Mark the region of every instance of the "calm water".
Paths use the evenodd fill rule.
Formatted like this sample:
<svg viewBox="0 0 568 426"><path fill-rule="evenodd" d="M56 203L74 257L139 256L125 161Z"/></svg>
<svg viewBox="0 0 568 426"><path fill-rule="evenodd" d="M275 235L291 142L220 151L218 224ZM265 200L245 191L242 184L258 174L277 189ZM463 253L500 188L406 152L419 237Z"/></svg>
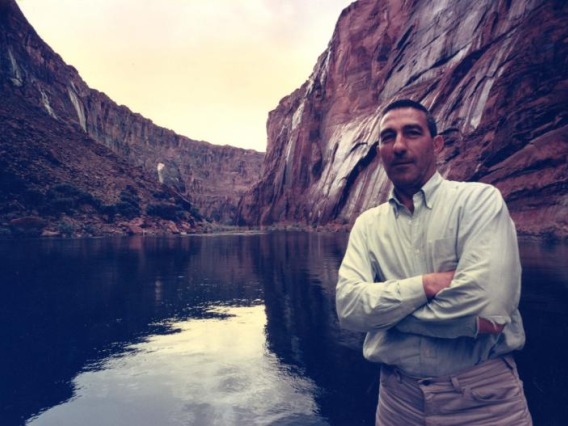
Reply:
<svg viewBox="0 0 568 426"><path fill-rule="evenodd" d="M4 345L0 357L0 425L114 425L372 425L378 385L377 367L363 360L360 354L361 336L339 330L334 309L334 290L337 272L347 241L347 234L270 233L266 234L84 240L0 242L0 337ZM517 359L536 425L565 425L568 418L568 364L568 249L564 246L546 246L524 243L522 247L524 271L522 309L528 337L527 346Z"/></svg>

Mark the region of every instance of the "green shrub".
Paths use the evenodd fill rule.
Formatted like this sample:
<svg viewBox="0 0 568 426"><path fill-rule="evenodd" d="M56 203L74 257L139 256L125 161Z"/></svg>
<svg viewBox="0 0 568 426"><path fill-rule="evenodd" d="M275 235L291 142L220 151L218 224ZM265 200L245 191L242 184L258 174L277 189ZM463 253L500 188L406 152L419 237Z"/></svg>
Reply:
<svg viewBox="0 0 568 426"><path fill-rule="evenodd" d="M66 221L62 221L58 223L58 229L59 233L63 236L68 237L72 236L74 232L74 225L71 223Z"/></svg>
<svg viewBox="0 0 568 426"><path fill-rule="evenodd" d="M120 201L114 205L116 213L127 219L132 219L139 216L141 211L139 204L133 204L132 202Z"/></svg>
<svg viewBox="0 0 568 426"><path fill-rule="evenodd" d="M184 212L177 205L168 203L158 203L154 204L149 204L146 209L146 213L151 216L159 217L163 219L170 220L174 220L178 219L183 216Z"/></svg>
<svg viewBox="0 0 568 426"><path fill-rule="evenodd" d="M48 190L44 199L44 204L42 210L49 214L54 214L52 215L63 213L73 215L80 206L85 204L90 205L96 208L100 208L100 201L90 194L70 184L57 184Z"/></svg>

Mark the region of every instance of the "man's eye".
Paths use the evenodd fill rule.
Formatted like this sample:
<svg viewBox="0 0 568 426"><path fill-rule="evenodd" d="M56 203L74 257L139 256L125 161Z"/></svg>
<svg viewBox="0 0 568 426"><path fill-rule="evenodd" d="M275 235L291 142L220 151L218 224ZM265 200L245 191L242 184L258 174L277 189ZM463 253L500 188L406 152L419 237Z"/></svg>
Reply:
<svg viewBox="0 0 568 426"><path fill-rule="evenodd" d="M392 142L390 141L394 140L394 135L392 134L384 134L386 135L381 135L380 140L380 142L384 144L385 143Z"/></svg>
<svg viewBox="0 0 568 426"><path fill-rule="evenodd" d="M416 129L410 129L405 132L406 134L407 135L411 137L418 137L422 135L422 133L420 130Z"/></svg>

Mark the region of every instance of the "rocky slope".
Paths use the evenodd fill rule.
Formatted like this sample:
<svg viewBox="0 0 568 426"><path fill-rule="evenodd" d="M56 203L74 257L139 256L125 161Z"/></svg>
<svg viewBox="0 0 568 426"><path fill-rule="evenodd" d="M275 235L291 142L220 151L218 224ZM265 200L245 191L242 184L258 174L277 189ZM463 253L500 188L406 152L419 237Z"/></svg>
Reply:
<svg viewBox="0 0 568 426"><path fill-rule="evenodd" d="M53 120L42 108L29 103L20 97L3 90L0 101L0 237L27 236L95 236L119 234L155 234L193 232L204 229L199 216L194 213L189 202L157 181L140 167L134 167L125 160L91 138L78 126L62 122L53 126Z"/></svg>
<svg viewBox="0 0 568 426"><path fill-rule="evenodd" d="M311 76L303 86L287 97L269 115L268 132L269 140L262 179L243 199L239 207L240 223L265 225L300 222L311 226L351 224L360 212L385 200L390 187L376 152L379 110L394 98L408 97L422 102L433 110L447 144L440 160L440 171L450 179L483 181L495 184L505 196L521 233L559 237L568 236L568 28L568 4L562 0L525 0L437 1L358 0L343 11L327 49L318 60Z"/></svg>
<svg viewBox="0 0 568 426"><path fill-rule="evenodd" d="M24 137L31 127L49 139L56 134L60 141L46 140L46 144L65 142L70 146L79 138L103 145L92 149L100 153L102 146L106 148L103 161L96 156L76 167L78 171L100 174L101 164L110 158L121 163L114 169L121 169L132 178L144 176L143 184L158 188L162 186L186 205L185 210L190 204L193 213L226 224L234 223L237 204L242 194L258 179L264 154L227 146L217 146L178 135L172 131L156 126L149 120L123 106L119 106L104 94L88 87L74 68L65 64L59 55L43 42L22 14L14 0L0 0L0 101L5 120L12 121L10 102L20 105L17 118L18 126L12 127L13 139L22 144L33 144ZM104 174L104 184L112 185L117 174ZM3 146L14 144L1 135ZM67 160L76 162L81 153L77 151L76 156ZM45 194L50 189L46 187L38 190ZM48 180L62 180L63 176L53 179L47 175ZM83 191L91 191L86 187L78 187ZM64 159L61 164L71 167ZM51 169L45 169L46 174L52 173ZM21 177L24 181L28 178L23 173ZM177 216L163 212L164 216ZM37 171L37 176L41 178L41 171Z"/></svg>

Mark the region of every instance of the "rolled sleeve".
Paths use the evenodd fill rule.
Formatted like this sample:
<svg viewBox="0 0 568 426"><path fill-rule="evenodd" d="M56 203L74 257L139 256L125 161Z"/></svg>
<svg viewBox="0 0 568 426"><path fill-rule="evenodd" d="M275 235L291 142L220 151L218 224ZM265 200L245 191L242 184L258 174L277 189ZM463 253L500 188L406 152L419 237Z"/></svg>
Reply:
<svg viewBox="0 0 568 426"><path fill-rule="evenodd" d="M397 329L402 332L432 337L449 339L461 337L469 337L474 338L478 335L477 316L469 316L455 319L448 321L425 321L417 319L415 316L410 315L397 324Z"/></svg>

